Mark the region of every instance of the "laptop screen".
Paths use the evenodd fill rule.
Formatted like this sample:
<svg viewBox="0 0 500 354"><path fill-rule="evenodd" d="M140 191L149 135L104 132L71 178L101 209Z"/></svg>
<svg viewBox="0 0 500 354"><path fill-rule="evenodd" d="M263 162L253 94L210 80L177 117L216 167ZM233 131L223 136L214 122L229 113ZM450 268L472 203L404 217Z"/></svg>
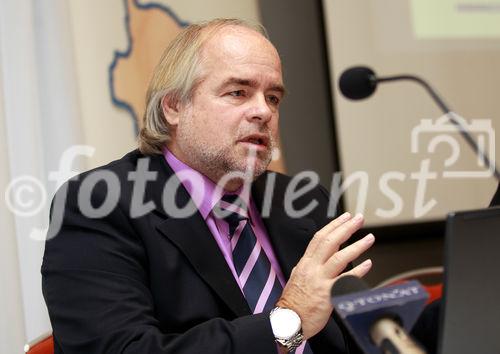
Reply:
<svg viewBox="0 0 500 354"><path fill-rule="evenodd" d="M480 353L500 353L500 207L481 210L453 213L448 216L446 233L445 250L444 310L441 314L440 337L439 346L441 354Z"/></svg>

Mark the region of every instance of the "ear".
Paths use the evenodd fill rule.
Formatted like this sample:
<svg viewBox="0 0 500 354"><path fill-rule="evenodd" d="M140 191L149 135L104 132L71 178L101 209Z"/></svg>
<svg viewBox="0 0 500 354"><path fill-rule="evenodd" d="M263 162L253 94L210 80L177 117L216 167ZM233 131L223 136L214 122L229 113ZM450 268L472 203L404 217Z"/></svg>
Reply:
<svg viewBox="0 0 500 354"><path fill-rule="evenodd" d="M179 104L178 100L172 98L167 95L162 98L161 103L163 114L167 122L171 126L177 126L179 122L180 115L181 115L180 109L181 105Z"/></svg>

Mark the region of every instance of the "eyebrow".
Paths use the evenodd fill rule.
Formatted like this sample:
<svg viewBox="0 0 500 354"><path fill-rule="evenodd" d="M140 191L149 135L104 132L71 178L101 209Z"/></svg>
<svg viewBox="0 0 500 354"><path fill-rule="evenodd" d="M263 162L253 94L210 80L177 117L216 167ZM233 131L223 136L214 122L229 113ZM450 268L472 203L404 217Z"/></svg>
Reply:
<svg viewBox="0 0 500 354"><path fill-rule="evenodd" d="M235 77L231 77L223 82L220 86L221 89L227 86L234 84L244 86L253 87L257 87L258 85L257 80L239 78ZM284 96L286 92L286 91L285 87L281 84L275 84L270 87L269 90L274 91L276 91L280 93Z"/></svg>

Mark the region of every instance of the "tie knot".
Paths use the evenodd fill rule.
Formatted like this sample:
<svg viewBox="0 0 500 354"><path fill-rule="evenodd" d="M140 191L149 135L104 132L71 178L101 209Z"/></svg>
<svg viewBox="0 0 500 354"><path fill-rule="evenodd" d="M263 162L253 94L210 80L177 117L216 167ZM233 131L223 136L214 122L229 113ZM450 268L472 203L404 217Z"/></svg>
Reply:
<svg viewBox="0 0 500 354"><path fill-rule="evenodd" d="M240 222L248 219L247 215L246 206L241 198L237 195L232 194L224 195L214 209L214 213L218 218L222 219L228 223L230 235L233 235Z"/></svg>

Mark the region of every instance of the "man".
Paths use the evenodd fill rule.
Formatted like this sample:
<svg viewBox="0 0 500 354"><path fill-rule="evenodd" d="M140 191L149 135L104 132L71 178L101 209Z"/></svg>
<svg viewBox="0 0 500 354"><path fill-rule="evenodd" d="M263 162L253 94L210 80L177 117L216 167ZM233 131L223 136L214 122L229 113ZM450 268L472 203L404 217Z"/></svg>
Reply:
<svg viewBox="0 0 500 354"><path fill-rule="evenodd" d="M189 26L168 47L154 73L147 96L147 107L139 142L140 148L105 166L78 176L64 187L66 201L61 229L51 232L56 236L47 241L42 270L44 295L53 327L56 353L269 353L293 351L298 346L297 353L343 353L349 350L342 331L331 315L330 288L341 274L365 275L372 265L369 259L345 273L345 268L374 243L372 234L341 249L352 234L362 226L363 217L346 214L328 223L328 195L321 187L293 186L289 177L265 172L271 157L278 130L279 105L284 93L280 58L260 27L237 20L215 20L207 23ZM303 192L293 198L292 209L305 211L301 217L290 216L287 209L287 195L299 190ZM253 181L250 193L246 194L248 182ZM184 212L194 205L194 213ZM222 192L216 184L225 186Z"/></svg>

